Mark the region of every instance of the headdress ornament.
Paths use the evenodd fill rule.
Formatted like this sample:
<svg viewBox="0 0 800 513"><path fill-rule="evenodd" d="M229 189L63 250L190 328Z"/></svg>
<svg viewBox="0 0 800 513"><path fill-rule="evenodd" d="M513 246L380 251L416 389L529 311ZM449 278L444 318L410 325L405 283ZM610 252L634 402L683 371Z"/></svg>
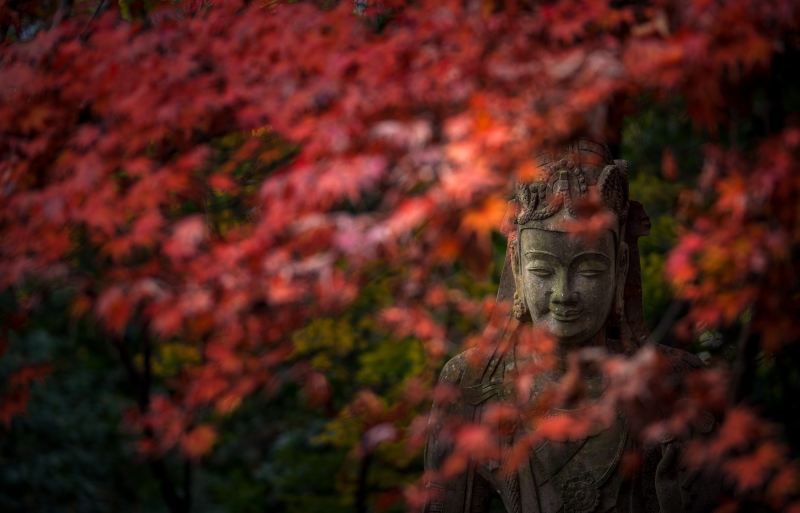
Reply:
<svg viewBox="0 0 800 513"><path fill-rule="evenodd" d="M537 228L558 231L568 231L566 224L569 220L582 217L582 207L598 201L616 216L617 223L612 228L618 235L625 224L629 206L628 189L628 166L626 160L613 160L608 149L604 144L582 139L569 145L558 153L544 152L537 156L538 175L533 181L517 184L516 197L519 207L516 223L522 228Z"/></svg>

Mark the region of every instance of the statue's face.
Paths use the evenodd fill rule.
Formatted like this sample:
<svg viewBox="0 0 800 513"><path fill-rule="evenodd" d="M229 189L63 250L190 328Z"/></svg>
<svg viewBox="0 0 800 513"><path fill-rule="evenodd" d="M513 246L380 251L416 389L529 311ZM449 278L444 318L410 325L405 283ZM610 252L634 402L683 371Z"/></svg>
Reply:
<svg viewBox="0 0 800 513"><path fill-rule="evenodd" d="M535 229L524 229L520 235L520 257L517 282L534 323L545 328L561 343L569 345L578 345L586 342L600 331L609 315L613 302L617 280L617 264L615 256L613 235L607 231L592 240L572 236L568 233Z"/></svg>

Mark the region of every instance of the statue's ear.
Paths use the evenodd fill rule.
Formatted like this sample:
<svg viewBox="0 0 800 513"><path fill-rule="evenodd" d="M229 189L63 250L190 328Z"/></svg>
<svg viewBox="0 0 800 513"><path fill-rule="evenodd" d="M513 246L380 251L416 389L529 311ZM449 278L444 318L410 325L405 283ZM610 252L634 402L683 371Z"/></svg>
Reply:
<svg viewBox="0 0 800 513"><path fill-rule="evenodd" d="M523 286L522 281L522 276L520 268L520 238L519 233L514 238L509 240L508 250L514 282L514 288L512 314L516 319L521 320L529 319L528 310L524 300Z"/></svg>
<svg viewBox="0 0 800 513"><path fill-rule="evenodd" d="M519 239L516 235L510 238L509 237L508 250L510 257L510 261L515 285L517 285L520 276L519 267Z"/></svg>

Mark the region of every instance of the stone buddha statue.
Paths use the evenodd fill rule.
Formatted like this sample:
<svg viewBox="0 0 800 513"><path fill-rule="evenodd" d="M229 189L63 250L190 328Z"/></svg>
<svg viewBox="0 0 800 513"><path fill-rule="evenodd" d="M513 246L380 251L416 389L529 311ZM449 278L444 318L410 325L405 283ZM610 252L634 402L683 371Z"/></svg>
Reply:
<svg viewBox="0 0 800 513"><path fill-rule="evenodd" d="M641 204L628 199L627 162L613 159L605 145L581 139L559 152L541 154L537 160L539 175L535 181L517 185L515 232L511 234L498 299L513 301L513 325L519 330L542 328L557 342L556 365L552 370L535 375L531 389L531 400L550 384L557 382L564 373L568 352L585 347L601 347L612 353L631 353L647 341L648 334L643 324L641 279L637 240L649 231L649 221ZM678 444L667 441L644 450L630 437L626 421L621 415L610 425L579 440L544 441L532 449L526 462L510 475L500 462L471 462L463 473L447 481L427 483L433 496L425 508L428 513L475 513L504 510L509 513L678 512L708 510L710 493L697 494L696 477L682 466ZM513 344L476 364L468 353L459 354L445 365L439 381L453 385L461 392L453 403L434 405L425 459L426 469L437 470L451 452L452 445L438 423L449 415L456 415L468 422L479 422L488 406L503 399L515 370L528 355L520 354ZM698 359L685 352L662 347L678 373L701 365ZM643 463L633 477L623 475L620 466L624 454L637 450ZM602 380L587 378L584 384L590 395L602 393ZM576 226L595 221L600 229L587 235L576 234Z"/></svg>

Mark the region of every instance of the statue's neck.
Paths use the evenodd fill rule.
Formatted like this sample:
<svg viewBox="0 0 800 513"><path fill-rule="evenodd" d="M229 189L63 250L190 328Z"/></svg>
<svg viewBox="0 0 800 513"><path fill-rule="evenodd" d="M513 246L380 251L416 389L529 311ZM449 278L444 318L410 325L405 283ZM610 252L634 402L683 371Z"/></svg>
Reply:
<svg viewBox="0 0 800 513"><path fill-rule="evenodd" d="M606 341L605 330L602 329L593 336L585 340L581 341L561 340L557 341L556 347L554 355L556 359L554 369L557 375L561 375L567 370L569 363L569 358L570 354L583 349L595 347L606 348Z"/></svg>

